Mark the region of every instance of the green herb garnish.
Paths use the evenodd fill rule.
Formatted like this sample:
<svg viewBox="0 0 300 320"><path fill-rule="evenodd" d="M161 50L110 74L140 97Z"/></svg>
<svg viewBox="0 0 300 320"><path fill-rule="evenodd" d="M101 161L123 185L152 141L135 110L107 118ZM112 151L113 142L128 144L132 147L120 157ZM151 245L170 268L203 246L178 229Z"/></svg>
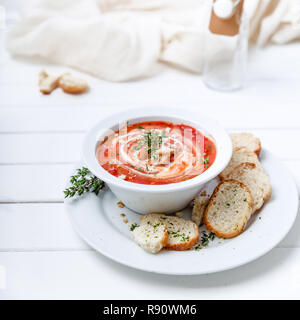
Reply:
<svg viewBox="0 0 300 320"><path fill-rule="evenodd" d="M132 231L137 227L138 227L140 226L136 223L132 223L134 224L131 224L130 229L130 231Z"/></svg>
<svg viewBox="0 0 300 320"><path fill-rule="evenodd" d="M212 232L211 232L208 234L207 234L204 232L201 237L201 242L202 246L207 246L210 240L213 241L215 237L215 234Z"/></svg>
<svg viewBox="0 0 300 320"><path fill-rule="evenodd" d="M172 235L170 236L174 238L180 238L178 237L182 238L180 240L181 242L185 242L189 240L191 238L187 235L184 234L186 233L179 233L179 229L177 232L171 231L170 233L168 230L168 234Z"/></svg>
<svg viewBox="0 0 300 320"><path fill-rule="evenodd" d="M202 232L204 233L202 234L200 243L195 247L194 247L196 251L198 251L202 249L208 245L209 243L209 241L213 241L215 238L215 234L212 232L211 231L208 235L206 232Z"/></svg>
<svg viewBox="0 0 300 320"><path fill-rule="evenodd" d="M165 130L163 130L161 136L158 131L157 131L153 129L145 132L142 137L137 143L134 148L136 150L140 150L143 146L146 148L148 156L149 159L154 158L152 159L157 159L157 155L156 153L161 147L163 143L163 139L168 137L165 133Z"/></svg>
<svg viewBox="0 0 300 320"><path fill-rule="evenodd" d="M205 157L207 158L204 158L203 162L205 166L206 169L209 165L209 156Z"/></svg>
<svg viewBox="0 0 300 320"><path fill-rule="evenodd" d="M80 168L82 169L77 169L77 174L72 176L71 176L70 180L71 186L68 188L64 190L64 192L65 198L72 197L76 195L80 196L84 193L86 192L90 192L94 193L98 196L99 191L104 188L105 184L102 180L98 178L90 172L88 168L84 167Z"/></svg>

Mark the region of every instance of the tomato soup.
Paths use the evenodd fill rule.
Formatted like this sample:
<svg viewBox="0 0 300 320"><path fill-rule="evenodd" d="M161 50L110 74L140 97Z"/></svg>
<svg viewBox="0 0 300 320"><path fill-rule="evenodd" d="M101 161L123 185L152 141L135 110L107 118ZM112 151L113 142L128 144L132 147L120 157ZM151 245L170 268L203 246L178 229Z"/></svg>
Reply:
<svg viewBox="0 0 300 320"><path fill-rule="evenodd" d="M135 183L143 184L156 185L175 183L184 181L200 175L212 165L216 157L216 148L214 143L200 132L193 127L183 124L177 124L161 121L148 121L129 125L107 136L97 147L96 154L98 160L101 166L111 174L121 179Z"/></svg>

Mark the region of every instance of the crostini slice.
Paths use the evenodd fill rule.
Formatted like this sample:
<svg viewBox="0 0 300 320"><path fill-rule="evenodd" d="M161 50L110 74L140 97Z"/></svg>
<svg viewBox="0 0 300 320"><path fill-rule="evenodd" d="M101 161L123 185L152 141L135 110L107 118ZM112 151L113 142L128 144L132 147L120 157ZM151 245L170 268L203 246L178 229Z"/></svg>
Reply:
<svg viewBox="0 0 300 320"><path fill-rule="evenodd" d="M220 179L226 179L230 172L236 167L240 164L246 162L253 163L258 167L262 169L257 154L245 148L238 148L240 149L233 150L232 158L227 166L219 175Z"/></svg>
<svg viewBox="0 0 300 320"><path fill-rule="evenodd" d="M231 238L236 236L243 232L252 213L253 209L253 199L250 190L241 182L234 180L223 180L216 188L204 213L204 222L207 229L215 233L218 237L225 238Z"/></svg>
<svg viewBox="0 0 300 320"><path fill-rule="evenodd" d="M269 182L269 176L259 167L252 163L246 162L239 165L229 173L227 177L230 179L234 179L239 181L246 185L249 189L252 195L254 203L253 208L253 213L262 207L265 201L269 199L271 195L271 186Z"/></svg>
<svg viewBox="0 0 300 320"><path fill-rule="evenodd" d="M260 139L254 136L253 134L249 133L231 133L230 135L232 142L233 146L233 150L238 150L236 149L244 148L251 152L253 152L257 154L257 156L259 156L261 149L261 144Z"/></svg>

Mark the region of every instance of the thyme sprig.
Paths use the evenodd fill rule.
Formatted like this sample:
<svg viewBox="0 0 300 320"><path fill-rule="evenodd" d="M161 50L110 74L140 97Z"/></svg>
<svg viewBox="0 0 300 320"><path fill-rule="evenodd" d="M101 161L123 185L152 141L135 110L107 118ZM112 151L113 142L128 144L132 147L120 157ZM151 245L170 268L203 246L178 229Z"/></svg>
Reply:
<svg viewBox="0 0 300 320"><path fill-rule="evenodd" d="M84 193L86 192L90 192L95 193L97 196L99 192L104 186L106 184L100 179L95 176L90 172L88 168L84 167L80 168L82 169L77 169L77 174L72 176L71 175L70 181L71 185L70 187L65 189L64 192L65 198L72 197L76 195L80 196Z"/></svg>
<svg viewBox="0 0 300 320"><path fill-rule="evenodd" d="M145 147L147 151L148 156L149 160L150 158L157 159L157 155L156 152L161 148L163 141L163 139L168 137L165 132L165 130L163 130L161 136L158 131L157 131L153 129L145 132L144 133L142 139L140 139L135 147L135 150L140 150L143 146Z"/></svg>

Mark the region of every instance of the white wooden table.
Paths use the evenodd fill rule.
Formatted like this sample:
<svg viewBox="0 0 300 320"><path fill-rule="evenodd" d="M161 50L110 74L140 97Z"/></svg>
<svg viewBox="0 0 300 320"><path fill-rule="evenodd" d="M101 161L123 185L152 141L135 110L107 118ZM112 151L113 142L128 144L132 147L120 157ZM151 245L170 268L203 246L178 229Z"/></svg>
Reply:
<svg viewBox="0 0 300 320"><path fill-rule="evenodd" d="M263 145L279 157L290 170L300 187L300 42L283 47L269 47L250 56L248 85L244 90L232 93L219 93L208 90L203 84L200 76L169 69L158 76L138 82L122 83L109 83L84 75L92 87L89 93L79 96L65 95L59 89L49 96L40 95L36 83L38 73L44 64L12 60L3 48L4 31L1 32L0 78L0 298L36 298L131 299L138 298L191 299L300 298L300 215L288 236L272 251L258 260L242 267L222 273L199 276L166 276L146 273L122 266L100 255L86 245L74 232L64 211L62 191L72 168L80 159L81 142L87 129L97 120L118 111L133 107L168 106L198 110L218 120L229 130L252 132L261 138ZM48 71L67 71L65 67L47 66ZM286 213L282 211L282 220Z"/></svg>

